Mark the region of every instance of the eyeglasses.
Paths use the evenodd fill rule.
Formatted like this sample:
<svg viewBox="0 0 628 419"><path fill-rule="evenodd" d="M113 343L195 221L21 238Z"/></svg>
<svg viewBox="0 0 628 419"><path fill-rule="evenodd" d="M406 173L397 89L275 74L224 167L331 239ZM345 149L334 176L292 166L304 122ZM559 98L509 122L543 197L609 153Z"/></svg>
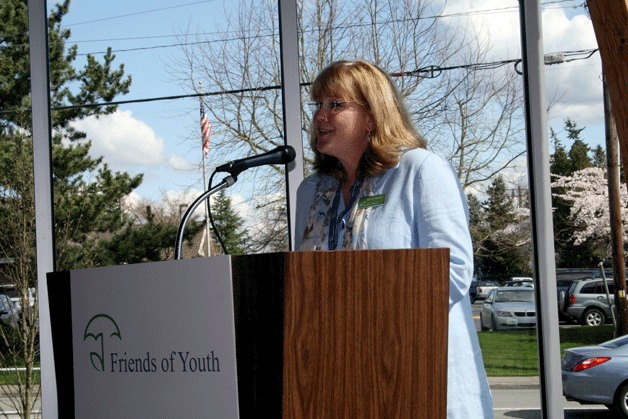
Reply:
<svg viewBox="0 0 628 419"><path fill-rule="evenodd" d="M332 99L330 100L312 102L308 103L314 113L322 109L327 110L333 112L338 112L344 108L345 108L347 104L354 103L362 106L360 103L352 101L341 101Z"/></svg>

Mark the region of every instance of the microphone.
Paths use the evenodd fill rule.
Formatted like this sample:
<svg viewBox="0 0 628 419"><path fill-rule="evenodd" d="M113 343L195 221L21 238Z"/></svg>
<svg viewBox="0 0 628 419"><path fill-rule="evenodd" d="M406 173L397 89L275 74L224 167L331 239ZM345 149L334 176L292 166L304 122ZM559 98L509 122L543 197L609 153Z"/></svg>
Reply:
<svg viewBox="0 0 628 419"><path fill-rule="evenodd" d="M296 155L294 148L290 146L280 146L275 149L262 154L236 160L230 162L217 167L215 172L227 172L236 177L241 172L250 168L264 165L281 164L286 164L294 160Z"/></svg>

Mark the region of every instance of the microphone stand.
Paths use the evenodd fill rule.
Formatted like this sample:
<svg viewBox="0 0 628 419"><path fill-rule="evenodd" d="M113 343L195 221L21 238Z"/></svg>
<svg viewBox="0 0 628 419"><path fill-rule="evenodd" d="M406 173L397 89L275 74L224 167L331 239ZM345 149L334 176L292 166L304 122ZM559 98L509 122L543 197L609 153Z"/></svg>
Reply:
<svg viewBox="0 0 628 419"><path fill-rule="evenodd" d="M183 236L184 231L189 219L194 211L204 200L209 198L213 194L221 190L232 186L237 180L237 175L230 175L223 179L219 184L203 193L191 204L185 212L177 232L175 246L175 260L179 260L181 259ZM209 236L207 240L210 240Z"/></svg>

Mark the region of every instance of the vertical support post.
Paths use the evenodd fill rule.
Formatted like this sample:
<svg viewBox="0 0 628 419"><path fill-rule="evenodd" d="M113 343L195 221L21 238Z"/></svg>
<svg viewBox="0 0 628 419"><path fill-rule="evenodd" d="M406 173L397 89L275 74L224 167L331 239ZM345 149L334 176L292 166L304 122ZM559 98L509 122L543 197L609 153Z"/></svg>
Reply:
<svg viewBox="0 0 628 419"><path fill-rule="evenodd" d="M28 21L30 52L31 91L32 105L32 126L34 173L37 275L40 331L40 348L42 409L43 417L52 418L57 417L57 392L55 376L46 273L54 271L54 240L53 217L52 182L51 134L52 130L50 104L49 79L47 2L39 0L28 0Z"/></svg>
<svg viewBox="0 0 628 419"><path fill-rule="evenodd" d="M626 275L624 250L623 227L621 212L620 179L619 157L617 132L612 112L612 106L607 84L606 77L603 77L603 85L605 128L606 154L607 163L610 229L614 284L615 288L615 311L613 311L615 336L622 336L628 334L628 301L626 297Z"/></svg>
<svg viewBox="0 0 628 419"><path fill-rule="evenodd" d="M602 68L608 88L607 92L613 105L612 111L619 140L620 156L621 162L624 168L628 167L628 112L628 99L626 77L628 73L628 46L626 42L628 35L628 0L607 0L603 1L593 0L587 0L588 9L595 33L602 63Z"/></svg>
<svg viewBox="0 0 628 419"><path fill-rule="evenodd" d="M554 418L563 417L563 401L560 364L560 344L558 318L555 258L548 146L547 108L545 92L543 47L540 0L519 0L520 8L522 55L525 101L526 134L530 191L530 208L532 228L533 256L537 318L537 333L542 410L542 418Z"/></svg>
<svg viewBox="0 0 628 419"><path fill-rule="evenodd" d="M296 191L304 176L303 153L303 145L301 131L301 112L300 79L298 41L297 24L297 7L296 0L279 0L279 14L281 57L281 69L283 113L285 140L285 144L294 147L297 156L294 161L287 165L286 184L290 250L294 249L294 223L296 212Z"/></svg>

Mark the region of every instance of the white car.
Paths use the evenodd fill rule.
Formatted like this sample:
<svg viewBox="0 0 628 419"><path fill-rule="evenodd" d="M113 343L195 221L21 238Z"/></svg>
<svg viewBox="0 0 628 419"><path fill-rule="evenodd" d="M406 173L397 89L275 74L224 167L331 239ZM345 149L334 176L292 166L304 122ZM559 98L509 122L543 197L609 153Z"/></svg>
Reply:
<svg viewBox="0 0 628 419"><path fill-rule="evenodd" d="M492 281L478 281L477 286L477 298L480 299L485 299L488 295L492 289L496 288L500 285L496 282Z"/></svg>
<svg viewBox="0 0 628 419"><path fill-rule="evenodd" d="M506 281L503 285L503 286L508 287L527 287L534 288L534 281L532 278L528 277L513 277L508 281Z"/></svg>
<svg viewBox="0 0 628 419"><path fill-rule="evenodd" d="M0 323L17 329L19 321L19 313L13 302L11 300L6 294L0 294Z"/></svg>
<svg viewBox="0 0 628 419"><path fill-rule="evenodd" d="M23 303L19 290L13 288L5 289L0 292L7 295L10 298L18 312L22 310ZM29 308L33 308L35 303L35 288L32 287L28 289L28 304Z"/></svg>

